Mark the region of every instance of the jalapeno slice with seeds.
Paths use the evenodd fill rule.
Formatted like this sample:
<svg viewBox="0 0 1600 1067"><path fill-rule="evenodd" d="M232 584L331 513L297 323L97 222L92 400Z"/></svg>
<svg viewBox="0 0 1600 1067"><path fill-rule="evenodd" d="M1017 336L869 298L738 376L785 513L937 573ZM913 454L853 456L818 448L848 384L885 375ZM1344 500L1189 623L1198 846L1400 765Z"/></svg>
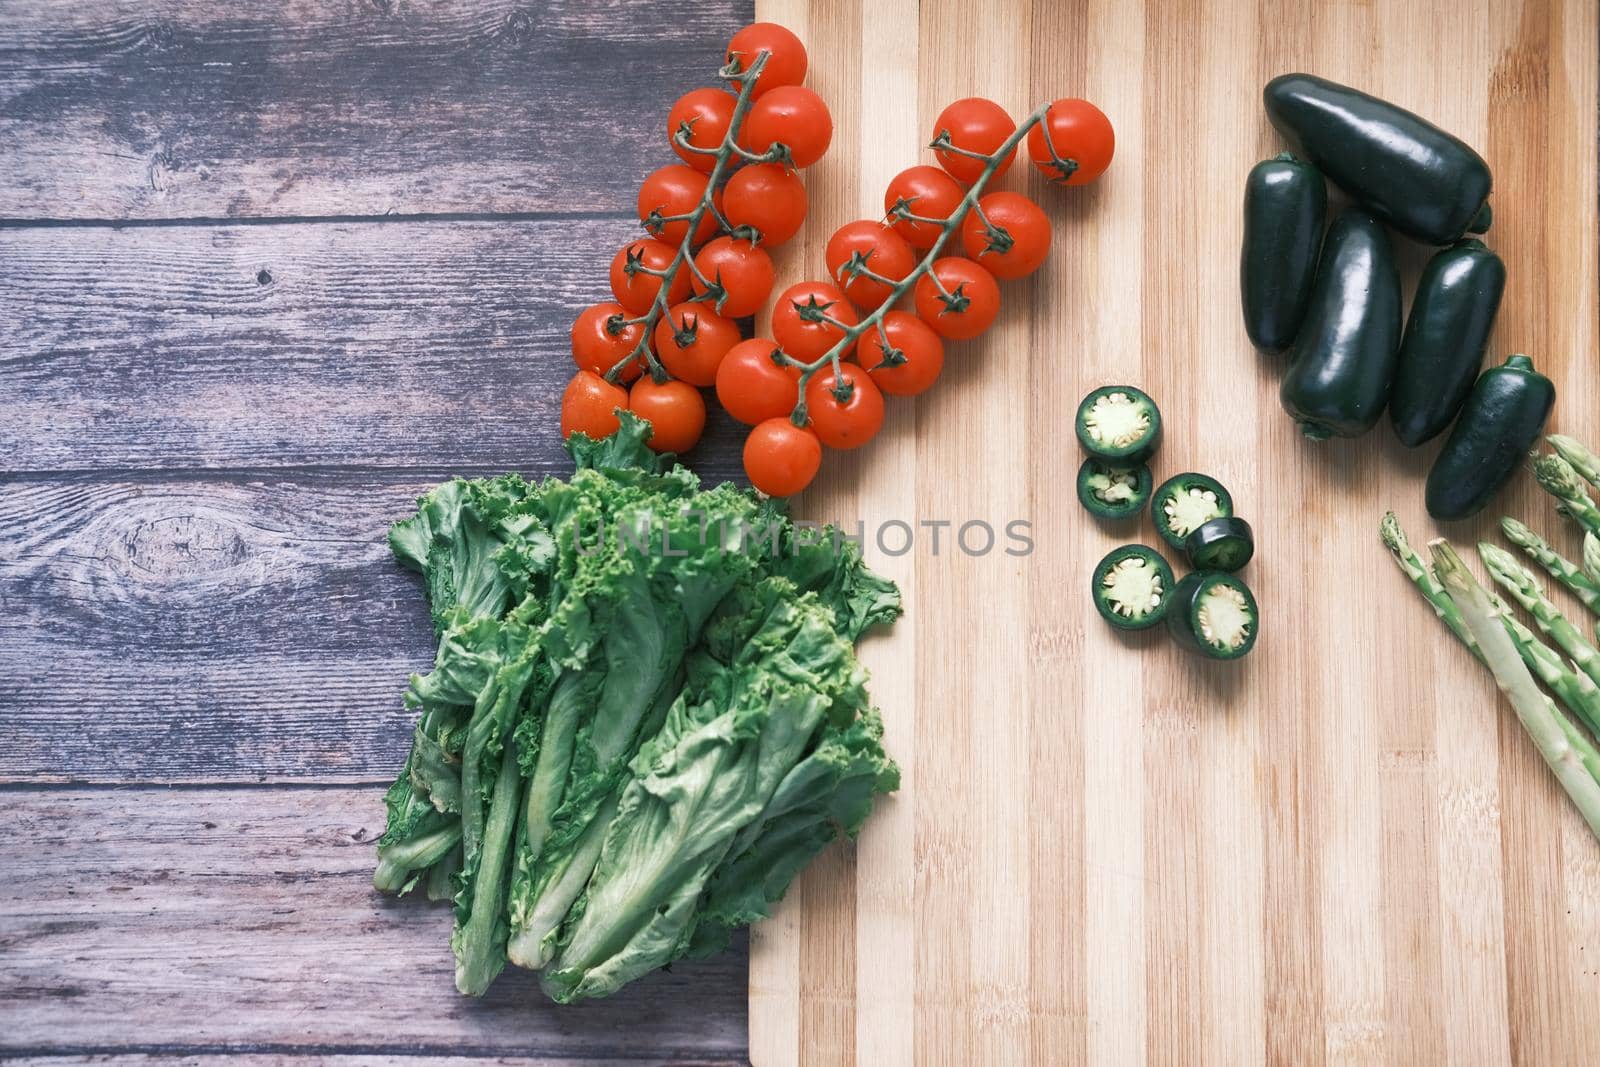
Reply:
<svg viewBox="0 0 1600 1067"><path fill-rule="evenodd" d="M1170 566L1160 554L1142 545L1130 544L1115 549L1101 560L1094 570L1091 591L1096 608L1104 619L1114 627L1126 630L1141 630L1156 625L1164 618L1174 586L1174 577Z"/></svg>
<svg viewBox="0 0 1600 1067"><path fill-rule="evenodd" d="M1233 512L1231 496L1219 482L1205 475L1193 472L1185 472L1167 479L1155 491L1152 501L1152 515L1156 529L1169 546L1178 551L1184 550L1186 539L1200 526L1213 519L1232 516Z"/></svg>
<svg viewBox="0 0 1600 1067"><path fill-rule="evenodd" d="M1255 643L1259 624L1259 612L1255 599L1243 581L1231 574L1213 571L1192 573L1179 582L1173 591L1166 615L1168 629L1175 641L1187 650L1208 658L1222 660L1238 659L1248 653Z"/></svg>
<svg viewBox="0 0 1600 1067"><path fill-rule="evenodd" d="M1107 461L1135 464L1147 460L1157 449L1161 431L1161 416L1156 404L1146 393L1132 386L1114 385L1099 388L1089 393L1079 405L1075 420L1076 434L1083 449L1091 455Z"/></svg>
<svg viewBox="0 0 1600 1067"><path fill-rule="evenodd" d="M1076 485L1078 498L1083 507L1092 514L1102 518L1115 520L1135 517L1143 510L1151 496L1153 480L1149 466L1109 463L1091 456L1080 466Z"/></svg>

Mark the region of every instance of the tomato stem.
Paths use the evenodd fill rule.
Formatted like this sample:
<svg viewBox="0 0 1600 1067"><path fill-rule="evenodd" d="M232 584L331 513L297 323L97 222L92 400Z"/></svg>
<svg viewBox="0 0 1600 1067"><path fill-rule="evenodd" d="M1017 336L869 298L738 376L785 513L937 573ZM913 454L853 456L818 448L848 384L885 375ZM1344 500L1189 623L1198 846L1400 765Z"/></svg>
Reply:
<svg viewBox="0 0 1600 1067"><path fill-rule="evenodd" d="M914 215L904 201L896 202L887 215L940 228L939 235L918 264L905 278L893 284L891 291L882 303L853 326L845 329L840 339L825 353L808 363L783 354L782 359L800 370L798 382L799 399L791 417L799 425L804 426L804 396L809 379L824 366L830 366L837 380L841 355L870 329L880 329L884 315L924 276L930 277L947 303L952 297L932 273L932 266L940 257L945 246L970 212L974 211L986 185L1032 129L1044 121L1051 106L1047 103L1036 108L992 154L965 153L985 160L985 165L955 209L943 220ZM1076 162L1060 158L1049 143L1049 132L1046 124L1045 139L1057 170L1064 172L1063 180L1078 168ZM883 332L884 345L888 348L887 334Z"/></svg>
<svg viewBox="0 0 1600 1067"><path fill-rule="evenodd" d="M671 140L695 154L715 155L715 162L699 204L685 215L664 216L653 210L644 221L644 229L657 236L664 225L671 222L685 223L685 232L670 263L664 269L648 271L662 280L651 306L642 316L627 321L645 326L635 348L610 368L603 377L614 384L629 366L642 359L655 381L659 383L671 379L651 346L655 325L669 310L667 298L680 271L687 267L709 291L710 285L693 262L695 238L703 218L709 212L722 233L732 233L734 229L714 204L714 198L733 159L749 162L770 162L788 159L788 149L776 143L768 152L756 156L739 147L737 141L752 103L755 83L771 54L766 50L760 50L747 68L732 60L719 70L719 77L739 85L736 104L726 133L716 150L687 144L687 130L682 125Z"/></svg>
<svg viewBox="0 0 1600 1067"><path fill-rule="evenodd" d="M978 151L964 148L954 144L949 131L941 129L935 139L927 146L931 149L978 160L989 161L990 155Z"/></svg>

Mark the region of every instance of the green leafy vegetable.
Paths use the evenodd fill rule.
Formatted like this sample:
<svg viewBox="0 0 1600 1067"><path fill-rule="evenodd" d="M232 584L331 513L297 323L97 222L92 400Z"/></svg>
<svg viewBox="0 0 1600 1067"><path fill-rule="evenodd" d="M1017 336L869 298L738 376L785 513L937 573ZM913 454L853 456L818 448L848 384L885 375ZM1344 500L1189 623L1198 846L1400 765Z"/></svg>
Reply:
<svg viewBox="0 0 1600 1067"><path fill-rule="evenodd" d="M544 988L561 1002L601 995L684 955L704 955L725 946L733 929L766 916L804 865L830 841L857 833L878 794L897 788L898 772L882 748L882 722L870 708L852 644L869 627L890 622L901 609L895 585L864 568L857 546L834 531L797 528L778 505L728 485L709 489L644 446L646 424L627 416L620 432L601 442L573 436L574 476L531 484L516 476L442 484L389 537L398 561L422 573L440 645L432 672L412 678L405 700L420 715L404 769L387 795L388 825L380 841L375 886L399 894L422 884L429 898L454 900L458 988L480 995L509 960L541 971Z"/></svg>

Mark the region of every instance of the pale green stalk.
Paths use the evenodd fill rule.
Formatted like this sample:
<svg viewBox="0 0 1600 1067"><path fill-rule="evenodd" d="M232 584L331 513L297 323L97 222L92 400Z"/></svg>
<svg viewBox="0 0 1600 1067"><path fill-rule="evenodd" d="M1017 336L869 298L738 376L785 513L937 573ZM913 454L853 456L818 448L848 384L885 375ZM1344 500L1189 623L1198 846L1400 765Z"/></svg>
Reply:
<svg viewBox="0 0 1600 1067"><path fill-rule="evenodd" d="M1500 689L1508 696L1522 725L1593 832L1600 838L1600 782L1589 768L1572 740L1576 731L1537 685L1504 627L1496 622L1489 596L1447 542L1441 539L1430 542L1436 577L1457 606L1467 630L1472 634Z"/></svg>
<svg viewBox="0 0 1600 1067"><path fill-rule="evenodd" d="M1600 538L1589 532L1585 532L1582 554L1582 566L1584 575L1592 582L1600 584Z"/></svg>
<svg viewBox="0 0 1600 1067"><path fill-rule="evenodd" d="M1401 569L1417 587L1437 615L1460 641L1481 660L1481 654L1449 596L1408 542L1394 513L1390 511L1385 513L1380 526L1382 540Z"/></svg>
<svg viewBox="0 0 1600 1067"><path fill-rule="evenodd" d="M1533 466L1534 475L1539 485L1559 501L1558 510L1577 521L1587 531L1600 535L1600 508L1596 508L1577 472L1569 462L1560 456L1546 455L1535 459Z"/></svg>
<svg viewBox="0 0 1600 1067"><path fill-rule="evenodd" d="M1509 609L1491 594L1491 601L1518 653L1531 671L1586 725L1600 736L1600 687L1587 675L1573 670L1561 656L1512 615ZM1391 511L1385 515L1381 527L1382 537L1392 556L1455 636L1482 662L1483 656L1451 598L1407 541ZM1600 780L1600 752L1578 732L1573 742L1596 777Z"/></svg>
<svg viewBox="0 0 1600 1067"><path fill-rule="evenodd" d="M1600 682L1600 652L1573 627L1546 596L1534 575L1520 565L1510 553L1494 545L1484 542L1478 545L1479 554L1496 582L1533 617L1541 632L1552 639L1590 679Z"/></svg>
<svg viewBox="0 0 1600 1067"><path fill-rule="evenodd" d="M1565 461L1580 475L1591 484L1600 487L1600 459L1583 444L1573 437L1562 435L1550 435L1545 439Z"/></svg>
<svg viewBox="0 0 1600 1067"><path fill-rule="evenodd" d="M1559 554L1545 541L1524 524L1510 517L1501 519L1501 527L1507 538L1519 547L1553 578L1572 592L1592 611L1600 615L1600 579L1593 578Z"/></svg>

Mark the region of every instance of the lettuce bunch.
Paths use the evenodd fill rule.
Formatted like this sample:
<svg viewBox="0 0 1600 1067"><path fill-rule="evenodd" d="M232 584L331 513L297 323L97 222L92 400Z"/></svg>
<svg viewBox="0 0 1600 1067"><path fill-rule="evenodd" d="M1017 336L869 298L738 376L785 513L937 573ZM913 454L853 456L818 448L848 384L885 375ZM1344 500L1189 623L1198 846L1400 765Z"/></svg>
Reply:
<svg viewBox="0 0 1600 1067"><path fill-rule="evenodd" d="M618 434L598 443L576 434L568 444L577 468L571 479L529 483L517 475L445 483L420 500L417 515L394 526L389 539L399 562L422 573L439 644L433 672L412 678L405 701L420 714L405 768L389 791L375 883L380 890L454 901L457 986L465 994L481 995L508 961L540 971L543 989L558 1002L604 995L675 959L719 952L735 927L764 918L805 864L833 839L857 833L878 794L898 787L898 770L886 755L853 645L864 631L899 614L897 588L865 568L855 545L831 530L794 527L778 505L728 484L705 490L696 476L645 448L648 425L629 417Z"/></svg>

